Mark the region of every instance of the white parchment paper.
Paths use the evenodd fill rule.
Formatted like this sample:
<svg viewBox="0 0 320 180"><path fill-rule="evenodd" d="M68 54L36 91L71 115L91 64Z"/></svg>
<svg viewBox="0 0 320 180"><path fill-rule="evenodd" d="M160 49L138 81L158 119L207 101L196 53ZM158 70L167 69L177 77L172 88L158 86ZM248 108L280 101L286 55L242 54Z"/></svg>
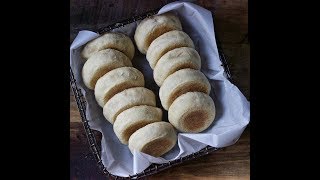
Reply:
<svg viewBox="0 0 320 180"><path fill-rule="evenodd" d="M179 17L182 23L183 29L192 39L201 58L202 64L201 70L207 77L212 85L212 89L210 95L214 100L216 107L216 117L214 123L206 130L200 133L195 134L185 133L178 133L178 142L172 150L159 159L140 152L134 152L133 156L126 145L122 145L114 133L112 125L103 117L102 109L96 102L93 91L86 88L82 80L81 73L82 67L85 61L79 56L84 44L100 35L90 31L80 31L70 48L70 65L74 73L77 82L87 100L87 106L86 115L92 129L100 131L103 134L101 144L102 148L101 157L104 165L110 173L120 176L126 176L141 172L145 169L152 163L164 163L190 154L198 151L208 145L215 147L224 147L234 144L238 139L249 122L250 116L249 103L236 86L226 79L224 70L218 54L215 38L213 20L211 12L197 5L186 2L173 2L161 8L158 15L170 11L175 12ZM133 61L133 66L141 71L145 77L146 87L154 92L158 96L159 88L153 80L153 73L144 55L142 55L137 49ZM134 32L138 22L134 22L125 26L125 27L113 30L116 32L122 32L128 35L133 39ZM163 110L164 114L164 121L167 121L167 111ZM157 97L157 106L162 107L159 98Z"/></svg>

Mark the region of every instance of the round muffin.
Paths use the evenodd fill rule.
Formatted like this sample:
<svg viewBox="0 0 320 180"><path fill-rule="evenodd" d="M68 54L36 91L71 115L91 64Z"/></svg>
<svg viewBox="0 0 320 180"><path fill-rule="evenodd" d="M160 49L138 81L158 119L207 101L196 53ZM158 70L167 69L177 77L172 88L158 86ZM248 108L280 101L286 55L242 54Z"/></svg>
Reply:
<svg viewBox="0 0 320 180"><path fill-rule="evenodd" d="M82 76L84 83L88 88L93 90L98 79L108 72L112 70L120 67L124 67L126 66L131 67L132 65L131 61L126 55L121 52L117 50L111 49L104 49L93 54L85 63L82 70Z"/></svg>
<svg viewBox="0 0 320 180"><path fill-rule="evenodd" d="M155 15L148 18L146 18L140 22L136 29L134 37L138 50L143 54L146 54L148 48L152 41L161 35L169 31L176 30L182 30L182 28L181 23L179 19L175 14L169 12L159 15Z"/></svg>
<svg viewBox="0 0 320 180"><path fill-rule="evenodd" d="M95 97L99 105L102 107L106 104L106 102L116 94L126 89L133 87L143 87L145 84L144 77L142 73L138 70L132 67L121 67L110 71L98 79L94 89Z"/></svg>
<svg viewBox="0 0 320 180"><path fill-rule="evenodd" d="M181 69L189 68L197 70L200 70L201 66L201 61L200 57L198 53L195 49L188 47L180 47L182 48L177 48L170 51L169 51L160 58L155 67L153 73L155 82L156 82L158 86L161 86L163 82L168 76L177 71Z"/></svg>
<svg viewBox="0 0 320 180"><path fill-rule="evenodd" d="M175 130L171 124L167 122L156 122L149 124L139 129L130 136L129 141L129 148L132 153L136 150L150 155L156 157L158 157L164 154L173 148L177 141L177 134Z"/></svg>
<svg viewBox="0 0 320 180"><path fill-rule="evenodd" d="M155 66L159 59L167 52L176 48L183 47L189 47L194 48L194 45L192 40L191 39L185 32L177 30L173 30L165 33L155 39L150 45L147 51L146 57L152 69L154 69Z"/></svg>
<svg viewBox="0 0 320 180"><path fill-rule="evenodd" d="M210 84L208 80L203 73L198 70L191 69L187 68L189 69L182 69L174 73L167 77L160 88L159 93L160 100L162 105L165 110L168 110L173 101L178 97L183 94L189 92L202 92L208 94L210 93L211 88Z"/></svg>
<svg viewBox="0 0 320 180"><path fill-rule="evenodd" d="M214 120L216 112L214 103L211 97L204 93L198 92L189 92L182 95L175 100L170 107L168 113L168 118L170 123L177 129L182 132L191 133L197 133L202 131L206 129L211 125Z"/></svg>
<svg viewBox="0 0 320 180"><path fill-rule="evenodd" d="M113 127L115 133L118 138L119 138L120 142L124 144L128 144L129 137L137 130L143 127L148 124L155 122L161 121L162 119L162 110L159 108L151 106L143 105L139 106L135 106L121 112L117 117Z"/></svg>
<svg viewBox="0 0 320 180"><path fill-rule="evenodd" d="M112 124L113 124L119 114L125 110L130 108L134 106L145 105L153 106L156 107L156 98L154 92L146 88L142 87L136 87L132 88L126 89L113 96L105 105L103 108L103 114L106 119Z"/></svg>
<svg viewBox="0 0 320 180"><path fill-rule="evenodd" d="M107 32L101 36L87 43L81 53L81 56L86 59L90 58L94 53L104 49L115 49L124 53L131 61L133 57L135 50L134 46L130 38L126 35L121 33Z"/></svg>

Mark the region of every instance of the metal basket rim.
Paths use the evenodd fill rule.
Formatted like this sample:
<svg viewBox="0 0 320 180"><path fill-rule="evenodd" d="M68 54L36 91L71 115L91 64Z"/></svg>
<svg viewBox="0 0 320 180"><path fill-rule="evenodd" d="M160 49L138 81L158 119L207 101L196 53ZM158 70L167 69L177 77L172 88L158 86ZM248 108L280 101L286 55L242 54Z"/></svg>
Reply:
<svg viewBox="0 0 320 180"><path fill-rule="evenodd" d="M74 77L73 71L70 66L70 85L73 91L74 96L76 100L77 105L81 118L82 122L87 138L88 142L90 146L90 149L99 168L103 173L106 177L118 179L137 179L151 175L159 172L163 170L182 163L208 154L220 149L215 147L207 146L199 151L178 159L161 164L153 164L143 171L134 175L126 177L119 176L111 174L104 166L101 159L100 152L101 151L97 143L92 129L91 129L85 114L86 108L86 101ZM121 27L125 25L145 18L153 15L157 13L160 8L155 9L125 20L123 20L105 27L101 28L96 31L97 33L102 34L113 29ZM227 61L221 47L220 42L215 33L216 42L220 59L223 67L225 71L225 74L229 81L232 81L231 75Z"/></svg>

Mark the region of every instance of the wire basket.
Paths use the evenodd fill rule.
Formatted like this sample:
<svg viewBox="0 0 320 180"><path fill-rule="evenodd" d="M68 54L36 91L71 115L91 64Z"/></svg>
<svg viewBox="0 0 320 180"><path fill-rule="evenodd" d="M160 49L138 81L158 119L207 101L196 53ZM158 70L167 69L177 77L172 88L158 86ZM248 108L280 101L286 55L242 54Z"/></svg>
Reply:
<svg viewBox="0 0 320 180"><path fill-rule="evenodd" d="M138 179L153 174L157 173L163 170L182 163L186 161L190 160L206 155L215 151L219 149L211 146L207 146L199 151L184 157L171 161L167 163L159 164L153 164L143 171L132 176L124 177L114 175L107 171L102 162L101 157L101 150L96 141L95 136L89 124L85 114L86 110L86 100L77 84L70 66L70 84L74 94L75 98L80 114L83 125L93 157L97 163L98 167L103 173L106 177L116 179ZM123 26L156 14L160 8L145 12L144 14L135 16L131 18L112 24L106 27L101 28L97 30L97 33L102 34L109 31ZM224 68L226 77L232 82L231 74L229 69L228 64L219 42L218 38L216 36L216 41L220 59Z"/></svg>

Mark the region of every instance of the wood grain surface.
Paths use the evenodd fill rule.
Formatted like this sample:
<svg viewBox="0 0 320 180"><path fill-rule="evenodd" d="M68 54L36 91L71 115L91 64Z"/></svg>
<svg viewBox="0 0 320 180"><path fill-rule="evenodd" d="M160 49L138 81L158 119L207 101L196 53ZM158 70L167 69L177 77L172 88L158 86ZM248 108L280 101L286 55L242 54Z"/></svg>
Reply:
<svg viewBox="0 0 320 180"><path fill-rule="evenodd" d="M248 4L247 0L217 0L213 1L207 0L198 0L195 3L209 10L213 13L215 29L216 33L220 40L223 49L230 66L234 84L244 93L248 100L250 100L250 47L247 36L248 32ZM200 158L190 161L163 171L159 173L148 177L147 179L250 179L250 128L248 127L244 132L239 140L236 144ZM111 0L107 1L99 0L70 0L70 44L79 30L86 29L93 30L113 23L119 20L125 19L137 14L160 7L172 1L168 0ZM106 179L98 169L95 162L92 157L82 125L81 120L72 92L70 90L70 179ZM98 140L102 137L99 132L95 132Z"/></svg>

